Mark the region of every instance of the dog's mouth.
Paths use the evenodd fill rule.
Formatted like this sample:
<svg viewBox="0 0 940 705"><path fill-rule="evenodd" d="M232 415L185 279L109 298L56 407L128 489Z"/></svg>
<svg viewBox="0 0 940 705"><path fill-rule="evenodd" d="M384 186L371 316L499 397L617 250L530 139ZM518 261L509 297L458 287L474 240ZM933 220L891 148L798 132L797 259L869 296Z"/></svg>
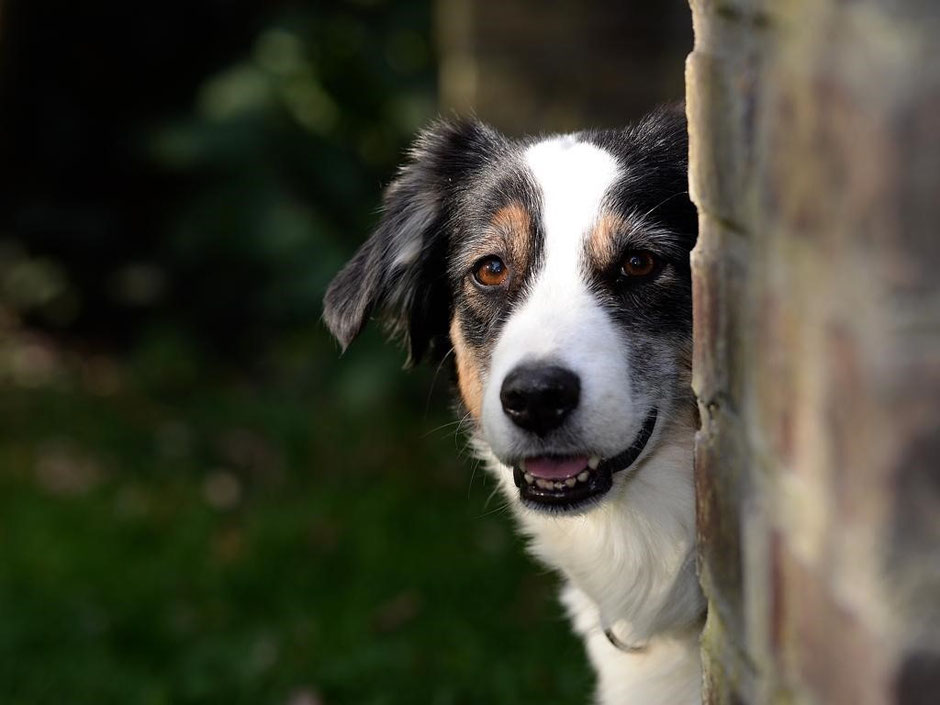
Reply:
<svg viewBox="0 0 940 705"><path fill-rule="evenodd" d="M615 456L608 458L584 454L534 456L526 458L513 466L514 480L524 504L534 509L560 511L579 509L607 493L612 487L614 473L627 469L634 463L649 442L656 424L658 414L655 407L648 415L642 427L629 447Z"/></svg>

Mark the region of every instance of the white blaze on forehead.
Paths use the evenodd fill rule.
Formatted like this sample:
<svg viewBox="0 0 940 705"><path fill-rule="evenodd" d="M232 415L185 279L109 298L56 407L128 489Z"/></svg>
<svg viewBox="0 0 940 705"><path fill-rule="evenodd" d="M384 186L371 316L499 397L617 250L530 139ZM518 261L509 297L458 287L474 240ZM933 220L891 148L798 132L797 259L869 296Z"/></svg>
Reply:
<svg viewBox="0 0 940 705"><path fill-rule="evenodd" d="M566 262L577 273L577 263L582 256L584 239L588 237L597 219L603 198L618 177L619 167L613 156L599 147L578 141L570 136L550 139L533 145L526 150L524 158L541 192L542 219L545 236L543 255L547 268Z"/></svg>
<svg viewBox="0 0 940 705"><path fill-rule="evenodd" d="M555 357L574 341L601 311L589 290L582 266L588 240L598 220L603 199L620 174L618 164L611 154L591 144L579 142L573 135L548 139L529 147L524 154L524 160L540 193L540 212L543 237L540 269L536 272L525 300L510 319L508 327L519 331L527 329L531 332L525 351L530 358Z"/></svg>
<svg viewBox="0 0 940 705"><path fill-rule="evenodd" d="M580 402L568 425L579 430L584 448L600 453L619 453L634 424L629 371L623 338L603 306L592 293L584 275L585 244L599 218L604 197L620 176L619 164L609 152L571 137L557 137L532 145L522 155L540 195L541 228L544 234L540 265L522 301L509 316L492 353L490 371L484 393L482 420L485 437L498 457L511 456L522 434L503 413L499 394L503 379L513 369L526 362L551 362L565 367L577 374L581 383Z"/></svg>

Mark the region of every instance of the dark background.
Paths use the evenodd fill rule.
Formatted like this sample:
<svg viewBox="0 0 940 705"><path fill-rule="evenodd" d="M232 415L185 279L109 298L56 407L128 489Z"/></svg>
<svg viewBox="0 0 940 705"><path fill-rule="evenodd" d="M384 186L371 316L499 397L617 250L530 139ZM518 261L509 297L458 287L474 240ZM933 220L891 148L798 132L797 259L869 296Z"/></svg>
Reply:
<svg viewBox="0 0 940 705"><path fill-rule="evenodd" d="M316 2L205 0L153 2L0 1L0 703L356 703L585 702L591 683L584 656L556 604L553 579L526 559L494 486L467 454L464 435L449 410L448 370L399 371L404 357L372 329L342 358L318 320L324 286L376 221L380 193L415 130L442 110L471 108L510 131L631 118L660 98L678 98L689 29L683 3L662 12L610 1L565 23L573 3L441 3L436 14L427 2ZM473 62L487 79L465 87L453 66ZM546 70L559 75L554 95L545 86ZM599 22L606 27L604 43L589 41Z"/></svg>

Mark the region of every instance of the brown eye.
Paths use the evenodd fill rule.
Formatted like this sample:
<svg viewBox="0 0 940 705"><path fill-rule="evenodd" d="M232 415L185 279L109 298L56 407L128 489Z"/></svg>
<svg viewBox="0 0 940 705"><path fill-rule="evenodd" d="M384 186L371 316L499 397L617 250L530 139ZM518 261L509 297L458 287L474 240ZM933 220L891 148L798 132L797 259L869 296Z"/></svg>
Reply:
<svg viewBox="0 0 940 705"><path fill-rule="evenodd" d="M494 256L490 256L479 261L475 266L473 275L476 282L483 286L498 286L505 282L508 277L509 270L500 258Z"/></svg>
<svg viewBox="0 0 940 705"><path fill-rule="evenodd" d="M658 261L653 254L645 251L631 251L626 254L621 263L621 274L627 277L637 278L649 276L657 269Z"/></svg>

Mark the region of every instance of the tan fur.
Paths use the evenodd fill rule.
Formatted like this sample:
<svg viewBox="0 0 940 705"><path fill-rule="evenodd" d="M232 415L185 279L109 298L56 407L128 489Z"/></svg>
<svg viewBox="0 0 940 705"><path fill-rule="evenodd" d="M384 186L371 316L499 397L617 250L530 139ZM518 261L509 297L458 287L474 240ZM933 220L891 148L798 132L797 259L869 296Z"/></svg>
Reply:
<svg viewBox="0 0 940 705"><path fill-rule="evenodd" d="M462 399L468 410L475 419L479 420L482 408L483 388L480 362L477 355L466 343L463 337L459 321L455 318L451 321L450 335L455 357L458 380L458 386Z"/></svg>
<svg viewBox="0 0 940 705"><path fill-rule="evenodd" d="M491 221L492 230L503 244L510 264L517 272L521 272L531 257L531 240L529 236L531 229L531 217L528 211L521 203L514 201L499 209L494 215Z"/></svg>
<svg viewBox="0 0 940 705"><path fill-rule="evenodd" d="M530 236L532 221L528 211L520 202L514 201L496 211L484 236L476 244L472 257L496 255L504 259L514 279L519 282L531 257L531 240ZM478 352L468 345L463 335L460 320L456 317L451 321L450 335L455 357L459 389L463 402L473 417L479 420L481 416L483 395L483 366Z"/></svg>
<svg viewBox="0 0 940 705"><path fill-rule="evenodd" d="M514 201L499 209L493 216L490 224L499 229L509 231L520 231L524 233L528 231L531 221L530 215L525 207L519 201Z"/></svg>
<svg viewBox="0 0 940 705"><path fill-rule="evenodd" d="M617 254L615 248L616 236L626 228L627 224L622 217L609 213L605 213L600 216L588 242L588 252L591 259L598 269L605 269Z"/></svg>

